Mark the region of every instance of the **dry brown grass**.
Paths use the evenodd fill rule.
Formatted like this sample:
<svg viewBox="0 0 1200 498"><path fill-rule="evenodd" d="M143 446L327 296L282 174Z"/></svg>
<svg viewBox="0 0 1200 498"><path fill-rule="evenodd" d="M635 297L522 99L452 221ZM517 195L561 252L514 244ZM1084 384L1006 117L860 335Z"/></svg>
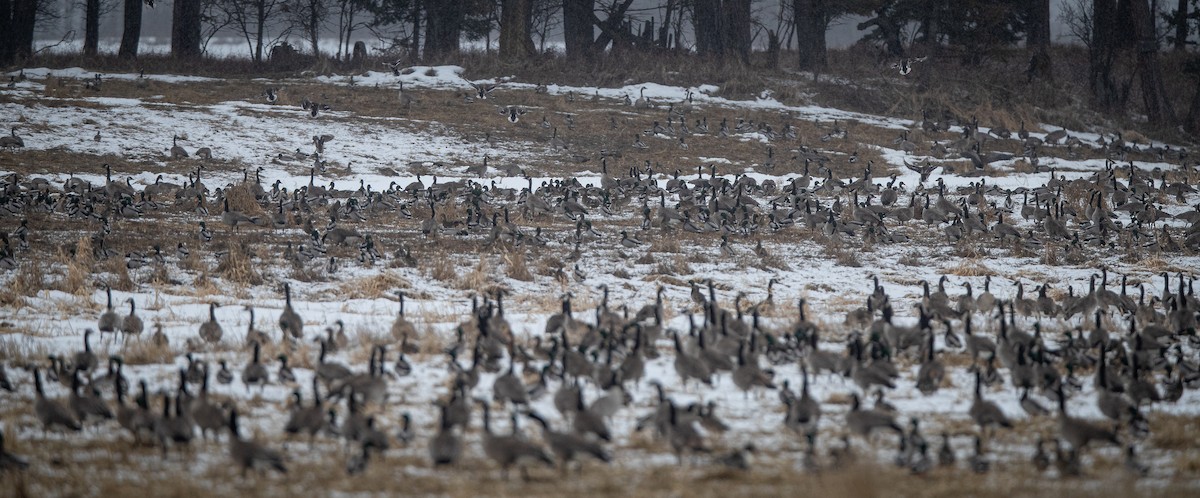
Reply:
<svg viewBox="0 0 1200 498"><path fill-rule="evenodd" d="M511 251L503 254L503 259L505 266L505 275L509 278L526 282L533 281L534 278L527 265L526 256L523 252L517 252Z"/></svg>
<svg viewBox="0 0 1200 498"><path fill-rule="evenodd" d="M412 287L412 283L392 271L386 270L381 270L377 273L369 277L346 280L339 285L338 297L350 299L378 299L386 296L390 297L394 296L396 290L403 289L408 289Z"/></svg>
<svg viewBox="0 0 1200 498"><path fill-rule="evenodd" d="M220 276L230 282L242 285L259 285L263 283L263 278L252 259L257 256L246 242L238 242L228 248L226 255L220 260L215 271Z"/></svg>
<svg viewBox="0 0 1200 498"><path fill-rule="evenodd" d="M45 264L37 257L22 260L14 276L3 289L0 289L0 306L16 311L23 307L25 297L33 296L45 289Z"/></svg>
<svg viewBox="0 0 1200 498"><path fill-rule="evenodd" d="M254 217L262 217L268 215L259 204L251 192L250 187L248 183L241 183L225 191L225 196L229 203L230 209L234 211L240 211L249 216Z"/></svg>
<svg viewBox="0 0 1200 498"><path fill-rule="evenodd" d="M492 266L487 256L480 255L477 263L472 270L461 274L455 282L456 289L465 290L473 290L482 293L487 293L494 285L492 274Z"/></svg>
<svg viewBox="0 0 1200 498"><path fill-rule="evenodd" d="M983 264L979 258L964 258L959 260L957 264L940 270L943 273L960 276L979 277L996 274L990 268Z"/></svg>

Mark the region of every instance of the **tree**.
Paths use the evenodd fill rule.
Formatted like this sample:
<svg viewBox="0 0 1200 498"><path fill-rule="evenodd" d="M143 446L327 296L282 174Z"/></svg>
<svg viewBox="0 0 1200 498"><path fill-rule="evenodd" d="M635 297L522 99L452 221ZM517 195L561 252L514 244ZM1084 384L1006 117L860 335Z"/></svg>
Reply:
<svg viewBox="0 0 1200 498"><path fill-rule="evenodd" d="M85 0L85 32L83 50L84 56L93 57L97 55L98 49L99 22L101 14L101 4L100 0Z"/></svg>
<svg viewBox="0 0 1200 498"><path fill-rule="evenodd" d="M13 44L12 9L12 0L0 0L0 65L8 64L12 59L15 51Z"/></svg>
<svg viewBox="0 0 1200 498"><path fill-rule="evenodd" d="M194 58L201 56L201 24L202 0L174 0L171 46L173 56L180 58Z"/></svg>
<svg viewBox="0 0 1200 498"><path fill-rule="evenodd" d="M1176 9L1169 14L1164 14L1163 17L1168 23L1174 27L1174 33L1168 37L1175 51L1181 51L1185 50L1188 43L1189 31L1189 0L1178 0Z"/></svg>
<svg viewBox="0 0 1200 498"><path fill-rule="evenodd" d="M339 59L344 55L348 60L350 56L353 31L370 26L372 22L370 15L372 11L372 0L337 0L339 9L338 24L339 43L338 54ZM367 17L362 17L361 14L367 14Z"/></svg>
<svg viewBox="0 0 1200 498"><path fill-rule="evenodd" d="M153 9L153 0L124 0L123 25L123 32L118 54L120 58L132 59L136 58L139 44L142 20L142 9L143 1Z"/></svg>
<svg viewBox="0 0 1200 498"><path fill-rule="evenodd" d="M1176 118L1170 101L1167 97L1159 63L1157 41L1154 25L1154 19L1148 0L1128 0L1130 4L1131 18L1136 38L1136 48L1137 72L1140 77L1140 85L1148 120L1152 126L1161 127L1176 125Z"/></svg>
<svg viewBox="0 0 1200 498"><path fill-rule="evenodd" d="M500 58L513 60L522 59L532 55L536 52L531 38L532 24L533 0L502 0L500 28L499 51Z"/></svg>
<svg viewBox="0 0 1200 498"><path fill-rule="evenodd" d="M799 58L799 69L804 70L815 70L824 68L827 62L826 53L826 41L827 21L826 0L794 0L793 9L797 38Z"/></svg>
<svg viewBox="0 0 1200 498"><path fill-rule="evenodd" d="M1120 41L1118 37L1118 28L1117 5L1115 0L1092 0L1090 17L1092 29L1088 35L1089 47L1089 84L1092 95L1099 107L1110 110L1124 100L1118 91L1112 72Z"/></svg>
<svg viewBox="0 0 1200 498"><path fill-rule="evenodd" d="M1050 0L1029 0L1028 24L1027 37L1027 46L1031 49L1032 53L1028 75L1030 79L1050 79L1052 74L1052 62L1050 56Z"/></svg>
<svg viewBox="0 0 1200 498"><path fill-rule="evenodd" d="M697 53L702 56L719 55L724 52L721 33L720 12L720 0L694 0L693 7L693 29L696 42Z"/></svg>
<svg viewBox="0 0 1200 498"><path fill-rule="evenodd" d="M284 11L290 14L290 25L301 32L309 43L311 51L315 57L320 57L319 40L322 26L328 14L328 7L325 0L290 0L285 6Z"/></svg>
<svg viewBox="0 0 1200 498"><path fill-rule="evenodd" d="M251 58L256 64L262 62L265 47L288 36L291 30L285 19L278 15L286 5L285 0L220 0L217 6L220 14L225 18L217 23L231 25L245 38Z"/></svg>
<svg viewBox="0 0 1200 498"><path fill-rule="evenodd" d="M588 56L592 55L592 44L594 40L594 26L593 22L595 5L594 0L563 0L563 28L566 53L568 57Z"/></svg>
<svg viewBox="0 0 1200 498"><path fill-rule="evenodd" d="M465 15L464 2L439 0L424 0L426 16L425 43L425 54L427 58L435 58L450 55L457 54L459 50L459 40Z"/></svg>
<svg viewBox="0 0 1200 498"><path fill-rule="evenodd" d="M751 25L752 21L750 0L723 0L723 24L724 43L727 53L735 55L745 63L749 62L752 38L751 33Z"/></svg>
<svg viewBox="0 0 1200 498"><path fill-rule="evenodd" d="M12 0L11 28L11 46L15 57L19 59L29 59L33 53L33 44L39 4L39 0Z"/></svg>

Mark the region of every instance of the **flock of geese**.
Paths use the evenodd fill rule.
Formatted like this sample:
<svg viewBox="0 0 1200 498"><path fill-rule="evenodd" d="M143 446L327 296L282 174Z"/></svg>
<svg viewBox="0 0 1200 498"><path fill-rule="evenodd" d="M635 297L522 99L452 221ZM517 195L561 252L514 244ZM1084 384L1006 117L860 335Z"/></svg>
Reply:
<svg viewBox="0 0 1200 498"><path fill-rule="evenodd" d="M128 314L115 310L111 293L94 329L82 334L83 350L20 366L26 375L0 367L0 388L18 392L33 381L33 412L43 429L71 433L113 421L137 442L168 450L194 445L195 434L225 436L232 461L239 470L272 469L281 472L302 452L244 437L239 418L255 415L232 399L210 395L210 381L256 387L278 383L294 388L282 434L343 440L355 448L345 470L354 475L393 445L424 441L432 465L457 465L472 443L507 476L511 469L554 464L566 472L579 460L614 461L612 418L623 411L638 411L638 427L669 446L680 462L702 458L743 469L753 466L754 442L722 454L716 440L729 429L712 402L678 403L672 385L704 398L729 380L748 395L774 389L783 408L781 426L804 442L803 465L809 469L844 468L856 459L850 437L862 437L870 447L896 445L895 464L917 474L960 465L979 473L989 470L988 442L1017 418L989 398L988 387L1011 384L1027 417L1056 419L1055 429L1031 441L1030 462L1040 471L1054 466L1060 476L1081 475L1085 452L1097 445L1118 445L1136 476L1151 470L1137 458L1139 445L1154 428L1146 415L1154 406L1175 402L1200 384L1194 346L1198 311L1191 275L1163 273L1162 293L1138 282L1136 298L1122 275L1119 292L1103 268L1082 288L1053 293L1051 281L1004 298L992 295L988 278L979 293L965 280L963 294L949 295L946 278L924 283L913 326L893 322L893 299L876 278L861 308L851 311L839 327L810 322L802 299L793 322L778 328L759 318L775 306L773 294L753 304L740 292L732 303L719 301L714 280L692 280L686 330L669 327L664 288L652 303L609 306L607 287L598 306L581 319L573 314L571 293L531 340L519 339L505 314L505 290L479 297L444 351L422 351L418 330L405 315L403 293L389 343L353 344L340 322L314 337L320 348L312 374L288 364L309 336L285 285L285 307L270 331L255 328L252 308L242 364L203 351L231 341L216 316L216 304L186 343L189 352L176 387L153 393L145 380L126 379L120 353L102 360L92 348L93 335L141 336L145 327L131 297ZM129 271L184 261L193 250L225 259L246 231L283 233L283 261L336 275L348 260L368 267L384 259L410 268L439 254L420 252L418 239L454 238L511 251L551 251L563 261L551 276L564 284L588 279L580 265L590 251L634 259L655 251L645 240L699 233L718 238L721 261L777 260L762 243L779 233L799 232L824 241L900 244L929 231L952 247L970 244L1035 254L1060 249L1069 263L1116 251L1156 254L1200 251L1200 204L1186 209L1194 190L1185 152L1108 140L1097 149L1067 135L1033 138L1021 125L1020 145L1037 170L1040 155L1093 153L1109 158L1104 169L1072 180L1056 173L1037 188L1004 189L980 179L963 188L927 182L937 169L950 174L953 162L906 164L920 178L908 186L896 175L876 184L877 165L805 145L776 157L774 146L798 139L796 127L724 118L713 134L689 95L636 137L633 148L650 148L641 137L677 138L755 135L771 143L759 169L797 173L761 181L744 174L720 176L713 165L685 177L683 170L647 163L610 174L607 163L621 153L603 149L598 186L567 177L514 188L470 179L392 184L379 191L361 181L355 190L315 181L328 135L313 136L313 153L277 158L287 164L312 160L308 184L292 190L262 181L263 168L244 171L242 181L210 189L200 177L208 166L202 162L178 185L163 178L141 188L107 170L102 183L73 176L61 184L13 173L0 180L0 212L21 224L0 236L0 268L12 270L51 245L39 222L66 218L86 224L96 260L123 258ZM972 454L959 458L947 431L933 444L920 429L941 423L898 411L884 397L901 382L912 382L926 397L938 391L956 371L966 371L974 381ZM999 127L982 134L977 122L929 115L919 124L927 135L958 134L944 143L904 134L894 143L907 152L968 159L977 171L1008 157L983 147L1013 138ZM441 367L451 379L438 395L436 428L421 434L404 412L401 427L385 428L376 414L388 409L392 378L413 375L428 377ZM198 229L140 250L116 251L112 245L147 244L125 230L127 220L173 215L198 220ZM854 383L845 412L811 392L819 382L847 389L839 377ZM1132 162L1140 154L1181 160L1180 170L1145 172ZM1087 420L1071 414L1088 396L1089 383L1103 419ZM368 365L341 364L331 357L352 348L370 349ZM648 361L671 362L676 378L646 379ZM1 450L0 469L19 469L38 464ZM408 360L417 354L446 355L445 367ZM847 131L835 122L820 142L849 139ZM637 405L631 396L646 381L657 394ZM238 209L235 188L247 192L258 209ZM561 234L545 233L535 219L566 223ZM627 104L652 113L662 107L643 96ZM475 85L475 100L494 98L495 85ZM15 130L0 142L6 149L25 146ZM557 415L533 408L541 397L550 396ZM526 111L509 106L503 114L513 123ZM844 336L845 350L828 349L833 336ZM521 421L540 427L540 438L521 430ZM172 160L190 156L173 140ZM151 340L166 346L170 339L158 328ZM54 396L49 384L66 387L67 396ZM906 363L919 365L914 378L904 375ZM508 415L509 430L503 428L493 411ZM784 368L798 368L800 378L785 378ZM263 349L279 352L270 368ZM314 117L324 104L305 103ZM478 413L481 433L468 432ZM563 140L554 126L549 141ZM404 106L421 104L410 95Z"/></svg>
<svg viewBox="0 0 1200 498"><path fill-rule="evenodd" d="M663 321L669 310L661 287L651 303L610 307L607 287L588 320L575 317L571 294L564 295L561 312L549 317L531 339L521 340L505 315L504 292L472 301L473 310L456 327L456 339L440 351L420 351L420 331L404 314L404 293L387 341L371 344L350 344L341 322L313 338L320 350L311 374L311 398L283 352L270 369L260 355L265 346L293 353L305 338L305 322L291 305L290 287L285 289L287 303L268 333L250 324L244 339L248 358L237 374L221 358L214 380L221 385L242 383L247 391L276 383L294 388L283 436L340 439L355 448L345 467L350 475L364 471L372 456L423 438L432 466L457 465L472 439L505 476L516 466L524 475L530 466L557 466L565 473L584 458L608 463L614 459L612 418L621 411L638 411L636 431L649 431L683 462L714 453L714 440L732 429L717 415L715 403L677 403L665 386L678 383L684 393L719 389L725 378L748 396L775 389L784 412L779 422L761 422L768 433L791 433L806 443L801 462L807 469L844 468L857 458L848 438L858 436L874 447L895 442L894 464L919 475L960 461L945 430L934 449L917 414L904 414L885 399L885 393L911 381L923 396L934 395L959 368L974 380L974 398L966 414L976 427L973 453L961 458L966 469L983 473L991 466L985 443L999 431L1011 430L1018 414L1007 413L984 393L991 385L1009 384L1028 419L1056 418L1053 430L1031 441L1030 461L1040 472L1054 466L1061 477L1082 474L1081 455L1098 444L1122 447L1127 469L1142 477L1152 470L1137 458L1137 447L1154 429L1145 414L1156 405L1173 403L1200 384L1200 368L1193 357L1200 306L1188 277L1165 274L1162 295L1134 297L1101 287L1073 299L998 297L987 291L947 295L944 276L933 286L924 282L915 325L895 324L892 296L877 282L861 308L847 314L844 352L829 349L829 326L808 320L803 298L792 321L776 329L759 318L766 301L744 307L745 293L739 293L730 308L720 302L712 279L695 285L685 331ZM287 462L303 449L283 450L241 435L237 400L210 394L213 364L189 351L175 387L151 393L145 379L127 379L119 353L102 360L92 346L93 328L83 334L82 349L70 355L51 355L48 364L26 364L27 375L11 374L0 364L0 388L17 393L31 376L33 413L43 431L79 432L87 425L120 427L137 443L159 445L164 452L193 445L197 432L206 440L224 434L235 468L287 470ZM436 428L419 435L406 411L394 431L380 426L376 414L391 409L389 384L399 377L436 378L441 367L449 380L435 402L439 414ZM132 305L127 316L115 311L110 300L95 324L99 334L140 334L141 321ZM810 387L819 383L846 389L850 380L850 408L820 429L831 402L818 399ZM754 442L730 452L711 456L712 462L750 469ZM371 349L368 365L345 365L328 356L353 346ZM211 313L193 338L211 345L220 342L224 329ZM1103 420L1087 420L1070 414L1087 397L1085 385L1090 385ZM1056 334L1043 333L1042 322L1078 316L1095 317ZM649 361L672 363L676 379L647 378ZM645 381L655 388L655 398L636 406L631 393ZM25 469L31 462L5 451L0 458L4 470ZM504 432L493 422L492 410L508 411L512 429ZM533 407L549 396L561 425ZM433 361L413 364L408 355L446 355L444 368ZM518 421L526 418L541 427L540 439L524 433ZM51 397L45 383L59 383L69 390L65 397ZM832 432L841 440L820 453L818 441ZM478 408L482 430L476 437L467 433ZM958 368L945 360L950 355L969 359ZM799 380L776 371L798 366ZM918 365L913 379L903 374L907 364ZM386 359L389 348L399 356L394 365ZM1110 318L1128 321L1127 327L1108 323ZM873 408L860 399L874 393Z"/></svg>

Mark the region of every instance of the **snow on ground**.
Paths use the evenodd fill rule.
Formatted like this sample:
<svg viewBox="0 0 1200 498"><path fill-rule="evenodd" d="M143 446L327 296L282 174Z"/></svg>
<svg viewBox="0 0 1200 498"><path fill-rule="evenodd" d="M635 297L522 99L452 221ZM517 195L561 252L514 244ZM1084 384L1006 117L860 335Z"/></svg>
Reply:
<svg viewBox="0 0 1200 498"><path fill-rule="evenodd" d="M1145 285L1148 296L1161 293L1157 272L1114 251L1068 265L1044 263L1038 254L1020 256L999 248L980 248L980 256L964 261L940 235L909 244L860 246L852 239L846 244L860 265L842 266L813 241L764 241L765 249L785 262L787 267L746 264L755 257L750 244L733 241L733 257L723 256L715 240L680 239L680 254L658 253L658 261L686 262L687 269L670 280L656 278L656 264L641 264L602 245L619 239L617 224L640 220L637 212L592 215L603 242L576 266L587 278L569 287L541 274L528 283L504 278L498 265L491 267L492 279L503 280L515 296L505 309L519 340L538 338L558 296L568 289L576 294L578 318L591 323L601 284L611 290L610 304L635 310L654 300L656 281L665 282L669 327L686 334L691 307L687 281L711 278L719 284L718 302L729 308L740 290L751 304L765 299L768 279L779 279L773 298L779 311L763 319L767 328L784 329L794 318L793 303L806 298L810 316L828 328L820 348L844 352L844 313L863 304L875 275L893 298L899 324L915 324L913 306L921 300L921 280L933 283L963 264L974 266L973 275L991 275L991 293L1009 299L1022 281L1027 296L1043 281L1080 294L1101 267L1109 268L1112 287L1120 274ZM28 148L117 156L165 164L172 134L186 136L184 143L213 146L215 156L250 166L267 165L262 184L290 189L337 180L340 188L357 188L358 179L376 191L418 180L409 167L415 162L469 163L485 155L517 161L540 145L517 141L494 145L467 141L448 128L403 118L356 116L335 109L314 120L301 110L230 99L215 105L170 104L135 98L89 97L59 101L28 96L38 90L27 81L0 100L0 113L46 127L23 132ZM363 342L386 335L398 306L392 298L346 299L346 288L385 272L407 282L408 315L444 347L471 308L466 292L430 277L425 269L357 265L351 262L330 282L294 282L296 309L306 321L306 339L293 352L293 365L315 365L317 352L310 340L341 319L351 337ZM708 436L725 448L752 441L761 449L799 462L804 440L782 428L783 412L775 392L741 393L727 375L718 375L711 390L679 385L669 339L656 344L663 356L648 362L646 380L630 390L634 402L613 419L617 465L672 465L673 458L664 446L646 453L622 450L641 436L634 432L638 418L651 412L656 395L650 381L662 382L678 404L714 402L731 431ZM291 275L282 260L263 261L266 285L247 288L216 279L217 294L197 294L194 276L177 269L175 257L167 256L168 271L181 281L178 285L145 285L133 293L113 292L118 312L124 299L133 297L146 324L161 324L176 351L182 351L208 313L208 302L217 302L216 316L226 332L222 348L199 347L195 356L212 364L224 359L238 373L249 357L241 346L250 318L243 306L255 307L256 327L278 338L276 320L284 305L279 284ZM106 295L98 289L85 297L45 290L4 311L6 356L38 359L81 349L81 330L93 327ZM621 99L641 95L664 102L682 102L690 91L695 105L718 109L770 109L788 112L796 119L849 120L886 129L909 129L913 121L812 106L788 106L769 98L738 102L715 96L715 87L684 88L646 84L612 88L549 86L549 93ZM951 368L949 386L928 397L914 389L916 366L907 362L897 388L886 393L906 424L909 417L921 419L927 440L949 426L960 458L970 454L969 416L973 381L964 367ZM434 351L415 356L415 374L390 383L391 406L380 415L382 425L395 429L401 412L410 413L419 434L430 434L438 415L431 402L445 394L449 375L446 356ZM248 390L238 381L212 389L243 403L257 399L244 424L262 434L278 434L288 415L281 407L294 387L277 384ZM860 391L847 379L825 375L813 379L813 395L825 402L821 439L832 442L841 432L846 395ZM326 156L351 169L350 174L310 179L308 162L280 158L311 147L310 136L332 132ZM1052 173L1006 173L983 177L934 174L952 191L982 181L1005 190L1043 186ZM408 89L468 89L460 67L416 68L400 77ZM186 359L177 354L170 364L131 365L125 374L131 379L146 379L152 392L171 390ZM1033 438L1001 433L989 450L1013 467L1030 458ZM903 167L929 159L875 144L885 161L898 171L897 179L911 187L920 184L918 175ZM1065 180L1090 177L1105 167L1105 160L1044 159ZM1017 391L1006 383L984 391L1011 418L1026 421ZM1091 377L1084 377L1082 390L1070 400L1072 415L1099 420ZM1193 389L1175 404L1151 406L1149 413L1200 417L1200 396ZM891 437L854 445L885 463L895 452ZM21 389L6 399L23 404L34 398L29 374L8 364ZM553 234L545 255L570 251L573 223ZM484 180L505 188L523 189L531 179L492 171ZM62 172L26 174L60 184L72 175L103 186L103 175ZM1057 347L1061 332L1084 322L1046 319L1048 347ZM399 86L390 72L373 72L353 78L356 85ZM952 275L948 294L957 297L966 282L982 293L985 277ZM127 350L120 340L96 337L92 342L101 358ZM774 365L776 383L801 384L797 364ZM1163 255L1164 266L1177 269L1200 269L1197 256ZM90 76L80 69L25 71L33 79ZM363 371L365 348L353 348L331 357ZM784 186L800 175L751 172L746 176ZM27 417L17 422L16 440L42 437ZM205 173L218 185L242 179L237 169ZM533 408L562 424L549 395L536 401ZM484 374L472 395L490 400L493 374ZM441 254L469 270L481 254ZM1147 448L1142 457L1151 463L1174 459L1172 452ZM174 84L205 82L203 78L145 75L154 80ZM1054 434L1052 419L1028 420L1035 433ZM126 176L139 185L152 184L159 173L151 170ZM600 185L600 174L588 170L572 177L585 185ZM1153 472L1154 482L1171 482L1176 473L1166 466ZM1096 449L1090 458L1120 459L1119 448ZM298 384L306 394L312 370L298 366ZM1173 169L1172 163L1136 163L1144 171ZM1034 225L1014 215L1005 219L1024 232ZM741 160L709 155L697 159L707 164ZM318 82L347 85L349 77L319 77ZM444 169L440 182L470 178ZM914 223L893 230L916 235L924 229ZM135 282L147 279L152 269L131 270ZM527 91L530 86L500 82L502 89ZM50 384L50 396L65 396L66 387ZM424 455L420 442L400 453ZM477 437L468 435L470 451L478 455ZM1020 327L1031 328L1036 318L1019 318ZM989 201L1004 204L1005 196L989 192ZM601 394L591 385L585 396L591 401ZM219 466L223 458L203 458L202 463ZM506 415L494 416L495 423L507 428ZM992 165L998 172L1011 167L1011 161ZM1197 356L1190 344L1182 348L1188 358ZM556 178L531 178L535 187ZM0 177L16 169L0 163ZM665 199L669 206L681 201L674 193ZM767 206L771 197L759 194L755 200ZM1120 212L1118 221L1129 225L1129 214ZM652 232L642 234L644 242L658 239ZM996 333L990 322L978 331ZM1035 395L1042 404L1052 408L1051 400ZM302 239L298 228L283 232ZM138 75L104 75L126 80ZM937 349L948 348L939 335ZM1168 206L1181 212L1188 204Z"/></svg>

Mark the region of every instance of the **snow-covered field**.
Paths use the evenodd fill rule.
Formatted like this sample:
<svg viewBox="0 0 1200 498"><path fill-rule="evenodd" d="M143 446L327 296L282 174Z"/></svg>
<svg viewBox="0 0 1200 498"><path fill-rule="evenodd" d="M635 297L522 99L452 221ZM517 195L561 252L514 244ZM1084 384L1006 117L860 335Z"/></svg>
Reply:
<svg viewBox="0 0 1200 498"><path fill-rule="evenodd" d="M663 289L662 326L681 335L687 355L699 354L688 320L704 321L690 286L748 327L756 303L761 329L743 344L777 387L742 391L729 371L713 375L711 386L681 380L670 333L658 337L640 380L623 382L629 400L610 416L609 465L587 461L581 474L649 477L669 471L669 488L559 480L558 473L531 467L547 495L562 485L582 492L682 494L693 477L745 484L748 494L776 492L797 476L846 471L840 452L852 393L869 409L879 388L863 389L849 375L813 374L810 391L822 409L811 459L803 436L785 425L784 380L796 396L812 349L794 343L798 299L820 331L819 349L844 355L853 336L869 342L878 311L861 325L846 317L866 304L876 276L897 316L877 340L918 324L917 304L933 309L920 284L943 278L952 309L988 290L999 301L1036 298L1039 285L1064 308L1089 291L1089 278L1106 269L1109 287L1164 310L1162 272L1185 287L1200 262L1187 242L1200 194L1166 190L1168 183L1196 184L1196 168L1163 143L1101 148L1115 137L1092 130L1066 130L1074 145L1040 145L1036 168L1022 153L1021 139L992 137L981 148L1016 154L978 169L955 154L939 160L929 145L954 147L963 130L922 132L922 121L777 102L767 90L756 101L729 101L708 84L686 89L649 83L613 88L538 86L493 78L496 89L483 100L458 67L442 66L313 79L227 81L170 75L104 74L98 91L84 86L94 74L80 69L30 69L0 92L0 115L25 146L0 152L0 177L6 177L0 228L9 234L12 268L1 275L0 358L16 391L0 392L5 442L32 463L22 483L33 495L114 493L126 486L161 485L166 470L181 493L296 492L315 488L349 494L396 489L383 475L422 482L415 494L479 494L462 480L464 471L490 482L500 478L483 449L479 407L463 436L465 460L453 468L431 466L427 446L439 427L437 402L449 399L457 372L471 372L477 332L469 322L471 305L504 291L503 312L515 344L531 358L515 367L535 396L527 407L567 431L554 395L565 383L555 367L536 390L551 342L546 325L568 292L582 331L594 329L583 355L596 371L611 372L633 353L633 317ZM233 383L210 382L211 396L239 409L242 433L282 449L293 389L309 404L320 339L341 323L349 340L327 359L365 373L372 345L388 345L386 402L368 408L392 443L366 470L378 487L347 477L344 465L359 455L332 434L286 445L290 476L251 487L235 478L226 443L193 443L161 459L114 422L88 422L81 434L43 431L35 410L34 367L46 369L49 355L72 357L105 308L105 284L122 316L131 297L147 329L138 337L91 336L101 378L108 357L124 358L131 399L145 379L155 414L192 359L233 371ZM932 395L916 389L922 347L889 347L899 375L884 395L901 427L916 418L934 461L946 432L959 462L929 474L952 491L984 486L1024 493L1089 492L1181 493L1198 487L1195 427L1200 396L1189 388L1175 401L1143 405L1149 433L1120 428L1119 437L1149 469L1141 480L1123 468L1125 447L1094 445L1081 452L1083 478L1054 481L1061 471L1036 472L1031 462L1038 437L1053 440L1060 432L1053 392L1035 388L1029 396L1051 413L1027 415L1005 365L996 364L1002 381L982 389L1015 426L983 434L988 477L970 476L977 426L970 415L975 382L969 353L948 341L938 319L931 329L947 377ZM878 227L862 219L895 185L895 208L945 199L985 214L984 231L963 232L963 222L900 221L891 208ZM177 199L172 190L96 203L92 214L72 209L91 188L63 194L64 183L81 180L107 192L104 163L112 164L112 183L146 191L157 179L184 186L200 167L206 215L191 194ZM930 492L905 475L920 457L906 453L904 468L895 467L899 437L885 432L851 439L858 466L905 481L903 495ZM657 382L708 451L684 454L681 475L669 439L657 439L652 416L659 406ZM1092 314L1045 313L1036 310L1014 320L1021 331L1041 327L1042 353L1068 351L1063 331L1093 331ZM1193 337L1172 334L1167 355L1144 374L1160 392L1197 360ZM1113 427L1098 406L1093 368L1078 368L1067 405L1070 415ZM1077 239L1055 237L1021 208L1026 197L1044 208L1057 195L1075 214L1060 217ZM262 355L271 377L266 387L244 385L240 373L249 360L248 327L271 337ZM397 290L406 294L405 316L416 326L410 374L397 373ZM287 282L304 326L303 339L286 342L278 325ZM500 359L482 369L466 397L493 400L493 383L510 365L502 346ZM1117 345L1135 350L1126 314L1111 306L1102 321ZM1107 185L1110 163L1118 169L1101 202L1117 229L1094 236L1096 189ZM1153 202L1167 216L1135 223L1141 211L1120 209L1111 198L1128 189L1128 202ZM722 459L750 443L755 449L750 472L720 473ZM220 197L267 225L231 227L223 222ZM977 333L998 340L1000 325L992 310L967 313ZM610 395L607 373L582 377L585 403ZM224 336L208 344L197 335L212 302ZM724 361L737 364L737 342L715 325L705 332L722 341ZM509 404L492 401L492 430L509 433ZM697 421L695 405L710 407L727 429ZM715 196L695 193L712 181L709 164L727 185ZM280 353L295 367L295 382L278 380ZM68 399L70 385L47 381L46 397ZM536 421L520 415L519 426L532 441L541 441ZM348 228L359 236L340 246L322 235ZM805 215L838 206L835 225ZM996 240L1001 216L1021 237ZM304 99L331 106L314 116L299 105ZM1060 127L1045 123L1028 134L1042 140ZM905 165L941 165L926 179ZM964 336L963 316L947 317L956 336ZM172 159L172 136L192 157ZM706 213L701 218L661 221L678 212ZM411 438L398 437L405 414L411 418ZM406 107L398 97L401 82L416 102ZM154 345L154 325L160 325L169 345ZM344 401L335 407L341 422L353 417ZM781 476L775 484L752 480L754 473ZM333 136L315 157L314 136ZM75 467L105 474L97 485ZM262 97L266 88L278 89L278 103ZM608 315L595 327L606 291ZM250 195L258 167L261 198ZM1194 297L1180 306L1195 319ZM212 159L197 158L198 147L210 147ZM201 220L213 239L201 240Z"/></svg>

